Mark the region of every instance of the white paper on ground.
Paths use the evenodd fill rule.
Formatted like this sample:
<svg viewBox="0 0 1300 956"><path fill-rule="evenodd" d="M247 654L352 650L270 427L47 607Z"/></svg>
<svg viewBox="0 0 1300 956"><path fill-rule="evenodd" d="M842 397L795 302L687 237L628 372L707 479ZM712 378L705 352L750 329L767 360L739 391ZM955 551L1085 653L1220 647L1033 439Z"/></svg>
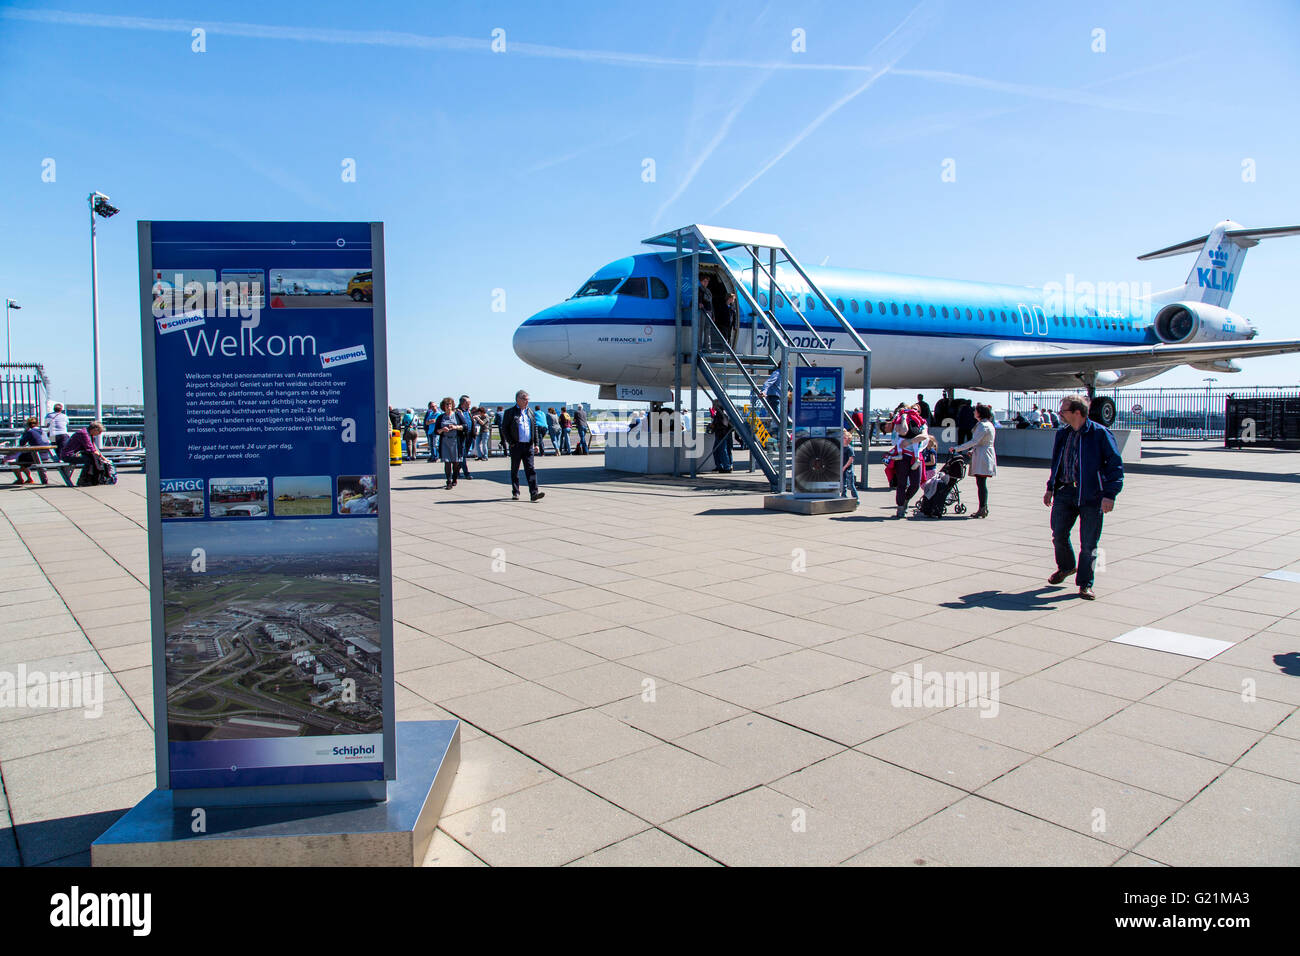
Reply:
<svg viewBox="0 0 1300 956"><path fill-rule="evenodd" d="M1214 657L1233 646L1236 642L1209 638L1146 627L1140 627L1112 639L1113 642L1208 660Z"/></svg>

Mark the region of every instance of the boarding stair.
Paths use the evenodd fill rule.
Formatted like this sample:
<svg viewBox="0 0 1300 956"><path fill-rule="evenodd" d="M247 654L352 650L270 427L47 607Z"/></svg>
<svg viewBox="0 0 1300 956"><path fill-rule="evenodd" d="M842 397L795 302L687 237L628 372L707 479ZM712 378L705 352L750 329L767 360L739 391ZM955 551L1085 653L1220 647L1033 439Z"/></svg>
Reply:
<svg viewBox="0 0 1300 956"><path fill-rule="evenodd" d="M783 381L788 388L797 365L816 365L817 356L862 356L867 409L870 395L870 349L832 301L809 276L780 237L770 234L693 224L644 240L649 245L673 248L678 269L677 280L678 341L676 394L679 407L686 373L689 369L693 421L700 421L696 392L702 383L708 395L720 401L752 458L778 492L786 488L792 461L789 423L782 401L774 415L763 401L763 385L774 371L789 368ZM697 294L701 261L725 269L736 294L737 341L750 345L751 351L738 354L713 321L699 312ZM813 326L799 300L813 297L847 335L850 348L831 348L829 339ZM776 313L778 298L795 318L788 325L807 330L812 347L798 347ZM688 305L684 307L681 292L684 278L692 291ZM747 255L751 265L744 271L739 257ZM698 458L690 465L693 477ZM854 427L846 415L845 427Z"/></svg>

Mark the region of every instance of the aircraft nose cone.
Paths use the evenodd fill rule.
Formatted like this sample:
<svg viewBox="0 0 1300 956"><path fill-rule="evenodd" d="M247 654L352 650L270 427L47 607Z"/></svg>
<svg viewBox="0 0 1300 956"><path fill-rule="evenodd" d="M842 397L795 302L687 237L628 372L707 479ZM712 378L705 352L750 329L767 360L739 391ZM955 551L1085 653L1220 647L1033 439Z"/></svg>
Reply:
<svg viewBox="0 0 1300 956"><path fill-rule="evenodd" d="M513 338L513 348L519 358L531 366L540 370L556 373L575 370L576 364L571 360L567 327L562 322L563 316L553 308L544 310L531 318L517 329Z"/></svg>

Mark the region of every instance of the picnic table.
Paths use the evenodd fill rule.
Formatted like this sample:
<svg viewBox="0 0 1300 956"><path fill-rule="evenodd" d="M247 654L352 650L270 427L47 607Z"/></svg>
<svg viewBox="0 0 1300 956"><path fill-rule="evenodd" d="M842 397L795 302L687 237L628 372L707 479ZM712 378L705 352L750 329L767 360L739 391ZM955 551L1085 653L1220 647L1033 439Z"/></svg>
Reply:
<svg viewBox="0 0 1300 956"><path fill-rule="evenodd" d="M57 445L25 445L23 446L0 446L0 471L16 472L20 470L35 469L45 472L52 468L57 469L67 486L72 486L71 472L74 466L58 459L56 454L53 461L42 460L29 464L19 464L11 459L22 453L31 452L57 452Z"/></svg>

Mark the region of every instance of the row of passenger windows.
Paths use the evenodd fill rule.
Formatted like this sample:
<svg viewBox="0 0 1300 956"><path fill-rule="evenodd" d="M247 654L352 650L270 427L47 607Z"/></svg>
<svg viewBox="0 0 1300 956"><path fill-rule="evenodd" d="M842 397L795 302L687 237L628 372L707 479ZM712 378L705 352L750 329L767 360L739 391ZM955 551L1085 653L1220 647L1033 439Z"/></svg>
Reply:
<svg viewBox="0 0 1300 956"><path fill-rule="evenodd" d="M1083 327L1099 329L1133 331L1132 321L1107 318L1079 317L1063 318L1049 315L1049 323L1059 327ZM963 315L962 307L934 306L914 305L903 303L900 314L907 316L962 319ZM900 308L899 303L879 301L875 303L865 300L860 305L857 299L849 299L847 312L899 316ZM986 314L984 309L964 308L964 316L966 320L1010 323L1018 320L1018 314L1014 309L1009 316L1007 311L989 309ZM806 298L804 311L811 312L816 310L816 298L809 294ZM846 301L838 297L835 302L837 308L843 315L846 311ZM767 308L768 302L766 293L759 293L760 306ZM777 297L776 307L779 311L787 305L784 297Z"/></svg>

